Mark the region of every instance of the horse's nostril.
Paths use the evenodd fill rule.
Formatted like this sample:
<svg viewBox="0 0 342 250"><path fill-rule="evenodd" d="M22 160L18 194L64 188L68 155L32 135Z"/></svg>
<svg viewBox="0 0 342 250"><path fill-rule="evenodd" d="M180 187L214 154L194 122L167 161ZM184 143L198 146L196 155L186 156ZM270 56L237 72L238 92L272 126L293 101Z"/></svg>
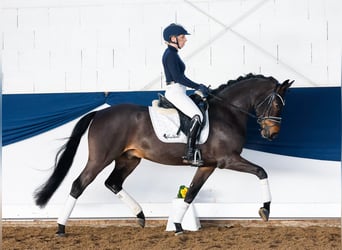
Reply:
<svg viewBox="0 0 342 250"><path fill-rule="evenodd" d="M272 140L278 137L278 133L274 133L272 134L270 139Z"/></svg>

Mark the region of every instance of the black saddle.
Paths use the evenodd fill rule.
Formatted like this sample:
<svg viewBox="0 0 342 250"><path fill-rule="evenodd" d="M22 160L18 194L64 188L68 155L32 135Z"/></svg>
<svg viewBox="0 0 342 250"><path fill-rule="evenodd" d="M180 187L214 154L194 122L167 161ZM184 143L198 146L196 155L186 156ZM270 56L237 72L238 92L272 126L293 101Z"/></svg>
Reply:
<svg viewBox="0 0 342 250"><path fill-rule="evenodd" d="M158 105L159 107L169 109L176 109L179 114L180 120L180 127L178 133L181 131L186 135L188 136L190 123L192 118L186 115L180 110L176 107L163 95L159 93L158 96L159 96ZM203 117L203 121L201 125L203 129L206 122L206 112L208 108L208 104L206 100L205 100L200 96L196 94L193 94L189 96L192 100L198 107L202 113Z"/></svg>

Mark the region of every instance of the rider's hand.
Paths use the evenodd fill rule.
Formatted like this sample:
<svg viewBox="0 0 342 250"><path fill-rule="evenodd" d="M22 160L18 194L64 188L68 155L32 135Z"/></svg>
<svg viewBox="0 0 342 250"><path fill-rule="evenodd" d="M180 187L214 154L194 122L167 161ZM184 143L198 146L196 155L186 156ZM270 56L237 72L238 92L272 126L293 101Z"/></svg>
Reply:
<svg viewBox="0 0 342 250"><path fill-rule="evenodd" d="M202 93L200 94L203 98L207 98L208 94L209 96L210 91L209 87L206 86L202 84L200 84L197 90L198 90Z"/></svg>

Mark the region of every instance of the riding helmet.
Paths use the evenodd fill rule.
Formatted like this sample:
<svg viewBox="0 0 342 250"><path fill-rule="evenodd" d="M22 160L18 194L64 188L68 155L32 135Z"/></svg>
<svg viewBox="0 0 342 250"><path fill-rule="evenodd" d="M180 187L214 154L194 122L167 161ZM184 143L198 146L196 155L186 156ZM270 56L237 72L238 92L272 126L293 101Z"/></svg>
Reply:
<svg viewBox="0 0 342 250"><path fill-rule="evenodd" d="M173 36L186 35L190 35L186 29L182 26L178 24L172 23L164 29L163 33L163 37L165 41L169 42L171 37Z"/></svg>

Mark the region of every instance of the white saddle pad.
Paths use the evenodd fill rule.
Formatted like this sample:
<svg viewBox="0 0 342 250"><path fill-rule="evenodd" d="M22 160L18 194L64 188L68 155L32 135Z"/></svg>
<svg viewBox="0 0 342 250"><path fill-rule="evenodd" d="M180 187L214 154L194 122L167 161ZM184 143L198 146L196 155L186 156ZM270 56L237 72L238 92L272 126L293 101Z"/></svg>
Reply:
<svg viewBox="0 0 342 250"><path fill-rule="evenodd" d="M174 109L167 109L161 108L157 106L158 101L156 99L149 108L149 112L152 124L155 132L157 136L162 142L169 143L187 143L187 136L183 132L179 130L180 124L180 120L178 112ZM209 127L208 110L206 113L206 123L201 132L198 143L201 144L205 143L208 137L209 133Z"/></svg>

